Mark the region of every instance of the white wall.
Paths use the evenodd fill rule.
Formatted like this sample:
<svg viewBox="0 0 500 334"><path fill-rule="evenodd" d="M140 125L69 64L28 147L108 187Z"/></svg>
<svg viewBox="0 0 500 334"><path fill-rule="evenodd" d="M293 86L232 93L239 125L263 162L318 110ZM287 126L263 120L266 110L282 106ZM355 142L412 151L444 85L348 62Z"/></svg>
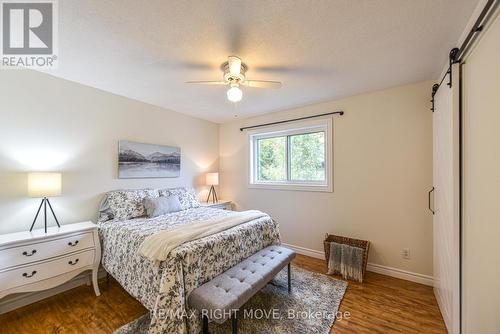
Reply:
<svg viewBox="0 0 500 334"><path fill-rule="evenodd" d="M464 333L471 334L480 333L487 334L500 333L500 288L499 284L500 272L499 242L500 230L500 213L499 209L500 187L500 67L498 60L500 52L500 17L497 17L491 27L481 34L481 39L463 66L463 91L464 95L463 126L463 288L463 325Z"/></svg>
<svg viewBox="0 0 500 334"><path fill-rule="evenodd" d="M36 72L34 71L1 71L0 80L0 233L28 229L39 202L26 196L26 173L30 171L51 170L63 172L63 195L52 200L56 212L64 223L96 218L97 206L104 192L113 189L189 185L202 186L202 172L218 170L220 149L221 196L235 201L238 208L257 208L268 212L280 222L284 242L316 250L322 250L322 238L328 232L369 239L372 243L370 262L428 275L432 275L432 232L431 217L427 211L427 192L432 183L432 132L429 93L432 82L425 82L357 96L234 122L218 125ZM335 110L346 110L346 115L334 120L334 193L301 192L249 189L247 183L246 135L239 131L239 126ZM183 154L181 178L122 180L117 178L117 142L121 139L180 146ZM411 260L403 260L400 254L402 248L411 248Z"/></svg>
<svg viewBox="0 0 500 334"><path fill-rule="evenodd" d="M323 238L326 232L371 240L370 262L426 275L432 275L432 218L427 209L427 191L432 187L432 114L429 110L430 91L433 83L429 81L361 95L243 120L238 120L221 125L219 141L220 149L221 197L234 200L239 209L256 208L270 213L280 224L283 241L294 245L321 251ZM334 161L334 193L329 193L249 189L247 185L247 135L239 130L241 126L333 111L344 110L346 115L334 119L333 135ZM404 260L401 255L402 248L411 248L411 260Z"/></svg>
<svg viewBox="0 0 500 334"><path fill-rule="evenodd" d="M26 183L26 171L61 171L63 175L63 196L51 200L58 217L64 224L89 219L95 219L98 205L103 193L111 189L153 187L170 187L184 185L198 186L203 183L202 172L218 170L218 125L213 123L191 117L33 71L5 70L0 72L0 233L23 230L28 229L38 206L38 199L27 198ZM123 180L117 178L117 159L118 141L122 139L181 147L182 157L181 177L166 179L145 179ZM39 219L39 226L44 223Z"/></svg>

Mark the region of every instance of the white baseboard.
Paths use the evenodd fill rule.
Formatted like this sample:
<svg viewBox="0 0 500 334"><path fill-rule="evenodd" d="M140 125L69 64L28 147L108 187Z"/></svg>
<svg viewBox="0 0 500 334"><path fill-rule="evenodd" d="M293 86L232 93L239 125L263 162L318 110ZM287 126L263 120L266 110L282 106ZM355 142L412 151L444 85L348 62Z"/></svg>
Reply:
<svg viewBox="0 0 500 334"><path fill-rule="evenodd" d="M433 286L433 278L432 276L408 271L396 268L381 265L373 263L367 263L367 270L373 272L401 279L418 283L430 286Z"/></svg>
<svg viewBox="0 0 500 334"><path fill-rule="evenodd" d="M88 283L90 272L84 272L63 284L53 288L45 290L11 295L7 296L0 300L0 314L6 313L18 308L34 303L41 300L80 286ZM106 271L101 267L98 273L98 277L102 278L106 276ZM94 293L92 288L91 293Z"/></svg>
<svg viewBox="0 0 500 334"><path fill-rule="evenodd" d="M283 246L291 249L295 251L296 253L320 259L325 259L325 255L323 251L314 250L302 247L289 244L285 243L282 243Z"/></svg>
<svg viewBox="0 0 500 334"><path fill-rule="evenodd" d="M401 279L418 283L430 286L433 286L433 278L432 276L416 273L400 269L381 265L373 263L367 263L367 271L369 271L384 275ZM295 251L300 254L324 260L325 259L325 255L323 251L314 250L302 247L284 243L282 245L291 249Z"/></svg>

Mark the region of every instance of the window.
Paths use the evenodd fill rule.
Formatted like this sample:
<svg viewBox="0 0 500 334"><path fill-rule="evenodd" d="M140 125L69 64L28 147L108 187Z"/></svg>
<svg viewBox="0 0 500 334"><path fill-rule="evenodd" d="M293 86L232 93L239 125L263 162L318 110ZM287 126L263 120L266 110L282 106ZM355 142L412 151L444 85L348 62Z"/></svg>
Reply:
<svg viewBox="0 0 500 334"><path fill-rule="evenodd" d="M322 191L332 191L331 180L331 155L329 151L331 146L331 119L304 122L275 128L271 131L250 133L250 187L278 189Z"/></svg>

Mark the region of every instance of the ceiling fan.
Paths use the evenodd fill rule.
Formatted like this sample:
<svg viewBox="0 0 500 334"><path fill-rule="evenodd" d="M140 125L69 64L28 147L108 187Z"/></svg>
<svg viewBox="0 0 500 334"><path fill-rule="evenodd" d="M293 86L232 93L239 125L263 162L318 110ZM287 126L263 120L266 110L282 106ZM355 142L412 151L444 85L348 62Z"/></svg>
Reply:
<svg viewBox="0 0 500 334"><path fill-rule="evenodd" d="M185 82L191 84L223 85L229 85L230 87L227 92L227 99L232 102L237 102L242 99L243 93L239 86L243 86L257 88L280 88L282 84L276 81L250 80L246 79L245 74L248 69L247 65L243 63L239 57L235 56L229 56L227 62L225 62L221 65L221 69L224 73L223 77L223 81L191 81Z"/></svg>

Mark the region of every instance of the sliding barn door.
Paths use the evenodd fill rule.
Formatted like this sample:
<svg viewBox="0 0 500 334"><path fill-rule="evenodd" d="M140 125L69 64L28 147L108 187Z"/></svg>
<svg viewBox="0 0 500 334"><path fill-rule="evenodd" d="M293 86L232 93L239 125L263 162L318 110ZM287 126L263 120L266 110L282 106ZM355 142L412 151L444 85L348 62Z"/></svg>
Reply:
<svg viewBox="0 0 500 334"><path fill-rule="evenodd" d="M500 46L500 14L495 18L489 27L485 27L477 44L470 55L466 57L463 67L463 220L463 314L463 334L500 334L500 158L500 66L499 62Z"/></svg>
<svg viewBox="0 0 500 334"><path fill-rule="evenodd" d="M433 116L433 181L434 189L430 195L431 206L434 213L433 218L434 258L434 291L449 333L458 334L460 322L460 283L459 279L460 269L459 259L460 255L459 241L460 237L459 202L459 103L459 77L458 64L452 66L452 88L447 85L449 75L441 85L434 97L435 105Z"/></svg>

